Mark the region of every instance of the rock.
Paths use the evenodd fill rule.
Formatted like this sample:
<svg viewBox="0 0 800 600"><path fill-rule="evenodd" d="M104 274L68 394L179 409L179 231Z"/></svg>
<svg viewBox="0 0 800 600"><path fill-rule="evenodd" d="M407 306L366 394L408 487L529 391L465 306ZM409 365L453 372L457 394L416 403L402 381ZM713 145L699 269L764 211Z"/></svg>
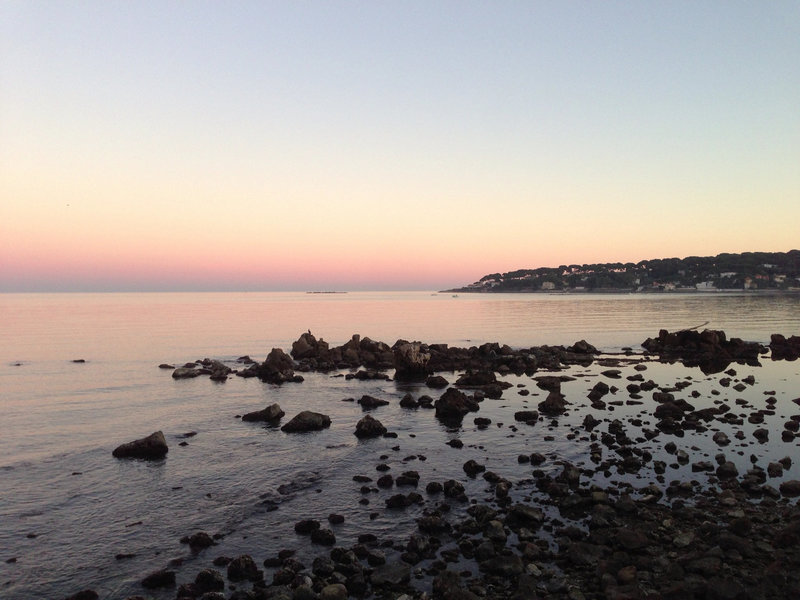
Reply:
<svg viewBox="0 0 800 600"><path fill-rule="evenodd" d="M463 468L464 472L470 477L474 478L477 474L486 470L485 466L478 463L475 460L471 459L464 463Z"/></svg>
<svg viewBox="0 0 800 600"><path fill-rule="evenodd" d="M303 411L294 417L287 423L281 427L281 430L287 433L298 432L318 431L330 427L331 421L330 417L323 414L310 411Z"/></svg>
<svg viewBox="0 0 800 600"><path fill-rule="evenodd" d="M224 591L225 583L223 576L219 571L212 569L202 569L197 575L195 579L195 588L201 594L205 594L209 592L220 592Z"/></svg>
<svg viewBox="0 0 800 600"><path fill-rule="evenodd" d="M509 555L500 555L489 559L479 564L480 570L503 578L515 578L523 573L524 567L521 558L517 555L513 553Z"/></svg>
<svg viewBox="0 0 800 600"><path fill-rule="evenodd" d="M718 431L712 436L712 440L717 444L721 446L729 445L730 441L727 435L723 431Z"/></svg>
<svg viewBox="0 0 800 600"><path fill-rule="evenodd" d="M447 380L443 376L437 375L432 375L425 380L425 386L436 389L441 389L446 388L449 384Z"/></svg>
<svg viewBox="0 0 800 600"><path fill-rule="evenodd" d="M293 342L290 354L295 360L299 360L313 358L319 360L327 360L329 357L329 345L321 339L317 340L310 332L303 333L297 341Z"/></svg>
<svg viewBox="0 0 800 600"><path fill-rule="evenodd" d="M242 580L256 581L262 578L262 573L257 567L251 556L247 555L242 555L235 558L228 563L227 570L227 576L229 580L234 581L244 581Z"/></svg>
<svg viewBox="0 0 800 600"><path fill-rule="evenodd" d="M376 398L369 395L364 395L358 400L358 404L362 407L363 410L370 410L382 406L388 405L390 403L388 401Z"/></svg>
<svg viewBox="0 0 800 600"><path fill-rule="evenodd" d="M175 379L183 379L194 378L200 375L200 371L192 367L180 367L173 370L172 377Z"/></svg>
<svg viewBox="0 0 800 600"><path fill-rule="evenodd" d="M437 575L434 579L432 584L433 598L441 600L479 600L478 596L462 587L460 578L458 574L449 570L445 570Z"/></svg>
<svg viewBox="0 0 800 600"><path fill-rule="evenodd" d="M114 449L112 453L115 458L136 458L148 460L153 460L162 458L168 453L168 447L164 435L162 431L157 431L147 437L123 444Z"/></svg>
<svg viewBox="0 0 800 600"><path fill-rule="evenodd" d="M706 330L700 332L693 330L683 330L671 333L662 329L657 338L649 338L641 345L649 352L660 355L662 359L682 359L687 366L699 366L702 371L707 374L723 372L733 360L756 360L765 348L761 344L753 342L745 342L737 338L727 339L724 331Z"/></svg>
<svg viewBox="0 0 800 600"><path fill-rule="evenodd" d="M479 405L474 399L469 397L462 392L454 388L449 388L444 393L434 404L436 417L442 420L449 421L447 420L455 421L460 423L464 416L469 412L474 412L479 410Z"/></svg>
<svg viewBox="0 0 800 600"><path fill-rule="evenodd" d="M319 594L319 600L347 600L348 596L347 588L342 583L333 583L322 588Z"/></svg>
<svg viewBox="0 0 800 600"><path fill-rule="evenodd" d="M726 461L717 468L716 472L717 476L721 479L731 479L737 477L739 473L737 468L735 464L730 461Z"/></svg>
<svg viewBox="0 0 800 600"><path fill-rule="evenodd" d="M170 587L175 585L176 579L176 575L174 571L166 570L159 570L148 575L141 581L141 585L147 589L154 589L164 587Z"/></svg>
<svg viewBox="0 0 800 600"><path fill-rule="evenodd" d="M94 590L87 589L72 595L64 600L98 600L99 596Z"/></svg>
<svg viewBox="0 0 800 600"><path fill-rule="evenodd" d="M400 401L400 406L403 408L415 409L419 407L419 403L410 393L406 393Z"/></svg>
<svg viewBox="0 0 800 600"><path fill-rule="evenodd" d="M416 342L398 345L394 350L395 376L396 381L425 381L430 373L430 369L428 365L431 358L431 354L423 349L422 344Z"/></svg>
<svg viewBox="0 0 800 600"><path fill-rule="evenodd" d="M248 413L242 416L242 421L251 422L272 422L280 420L285 414L278 404L274 403L262 410Z"/></svg>
<svg viewBox="0 0 800 600"><path fill-rule="evenodd" d="M366 415L361 419L359 420L356 426L355 435L360 439L380 437L385 434L387 430L380 421L374 418L370 415Z"/></svg>
<svg viewBox="0 0 800 600"><path fill-rule="evenodd" d="M181 543L188 544L193 552L197 552L203 549L207 548L216 544L210 535L203 531L185 537L180 540Z"/></svg>
<svg viewBox="0 0 800 600"><path fill-rule="evenodd" d="M539 403L538 407L540 412L549 416L554 416L559 415L565 412L567 403L563 396L559 392L551 391L545 400Z"/></svg>
<svg viewBox="0 0 800 600"><path fill-rule="evenodd" d="M524 422L533 425L538 421L539 415L538 411L528 410L518 411L514 413L514 417L515 421Z"/></svg>
<svg viewBox="0 0 800 600"><path fill-rule="evenodd" d="M320 529L321 525L319 521L312 519L305 519L295 523L294 528L295 532L301 535L310 535L314 531Z"/></svg>
<svg viewBox="0 0 800 600"><path fill-rule="evenodd" d="M393 587L395 588L408 583L411 576L411 567L405 563L397 561L379 565L375 567L371 575L371 582L374 587Z"/></svg>
<svg viewBox="0 0 800 600"><path fill-rule="evenodd" d="M780 491L783 496L790 497L795 497L800 496L800 481L796 480L789 480L781 483L779 487Z"/></svg>
<svg viewBox="0 0 800 600"><path fill-rule="evenodd" d="M330 529L324 528L313 530L311 534L311 539L312 543L320 545L328 546L332 546L336 544L336 539L334 533Z"/></svg>
<svg viewBox="0 0 800 600"><path fill-rule="evenodd" d="M291 381L302 381L302 378L296 378L294 372L294 360L282 350L278 348L273 348L264 362L256 367L255 372L259 379L268 383L280 384Z"/></svg>

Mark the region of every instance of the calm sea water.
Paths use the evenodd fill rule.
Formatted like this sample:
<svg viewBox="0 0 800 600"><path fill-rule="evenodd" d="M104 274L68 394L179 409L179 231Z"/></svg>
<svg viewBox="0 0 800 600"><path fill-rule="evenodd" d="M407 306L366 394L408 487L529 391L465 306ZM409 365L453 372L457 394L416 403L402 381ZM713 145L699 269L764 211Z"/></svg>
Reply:
<svg viewBox="0 0 800 600"><path fill-rule="evenodd" d="M662 327L672 330L705 324L746 340L768 342L770 333L800 334L800 296L723 295L460 295L421 293L304 294L300 293L220 294L114 294L0 295L0 596L5 598L62 597L91 586L105 598L120 598L143 592L137 583L146 573L180 560L179 581L188 581L216 555L254 554L259 561L289 546L310 557L307 540L296 537L291 526L296 520L339 512L347 519L335 532L340 543L348 544L367 531L401 540L413 527L414 508L401 520L383 510L382 495L367 495L371 505L358 504L363 495L351 478L357 474L375 475L375 465L386 461L396 475L411 468L420 472L423 481L465 477L460 465L469 458L479 458L498 474L518 480L517 454L546 451L580 463L586 449L542 426L522 435L507 430L514 411L539 402L530 378L508 378L511 383L532 389L528 398L507 391L502 400L483 404L480 415L492 418L494 428L451 431L437 423L429 411L404 411L395 401L375 414L398 438L360 442L352 435L361 407L341 400L369 394L396 401L408 390L417 396L430 390L391 382L358 382L310 373L304 383L278 387L234 377L219 385L204 378L178 382L156 366L163 362L178 364L206 357L230 361L246 353L261 360L273 346L288 349L306 329L337 346L356 333L392 344L398 338L464 346L496 341L518 347L586 340L607 352L638 346ZM234 417L278 401L289 416L306 409L328 413L333 421L330 431L298 436L242 422ZM762 385L749 402L762 402L765 391L773 392L786 409L775 417L776 432L797 394L798 364L766 362L762 367L737 367L741 376L751 372ZM163 429L171 449L166 460L153 463L114 460L110 452L117 444ZM193 556L178 539L199 530L226 535L217 547ZM599 368L574 368L576 397L584 396ZM647 376L667 381L687 374L684 368L653 363ZM759 447L760 456L779 458L788 451L778 443ZM716 382L695 373L695 388L708 392ZM466 443L463 451L453 451L443 443L456 435ZM747 469L749 450L740 450L737 459ZM198 432L184 447L178 445L186 432ZM702 439L695 442L713 456L714 449ZM577 427L584 415L575 410L571 417ZM481 482L465 482L480 494ZM694 477L685 468L674 475ZM174 590L155 597L172 598Z"/></svg>

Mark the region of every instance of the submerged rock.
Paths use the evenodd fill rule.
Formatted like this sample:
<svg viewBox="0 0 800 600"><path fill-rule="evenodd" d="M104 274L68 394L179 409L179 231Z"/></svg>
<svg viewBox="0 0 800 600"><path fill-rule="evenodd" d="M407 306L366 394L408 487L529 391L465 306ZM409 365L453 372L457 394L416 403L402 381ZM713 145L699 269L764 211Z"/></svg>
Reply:
<svg viewBox="0 0 800 600"><path fill-rule="evenodd" d="M115 458L136 458L148 460L153 460L162 458L168 453L168 447L164 435L162 431L158 431L146 437L123 444L114 449L112 453Z"/></svg>

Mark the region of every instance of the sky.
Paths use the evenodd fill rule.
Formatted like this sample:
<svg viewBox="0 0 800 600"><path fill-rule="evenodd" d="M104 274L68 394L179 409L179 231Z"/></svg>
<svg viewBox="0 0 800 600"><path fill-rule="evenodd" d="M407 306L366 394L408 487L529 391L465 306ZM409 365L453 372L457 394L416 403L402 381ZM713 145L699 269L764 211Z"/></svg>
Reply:
<svg viewBox="0 0 800 600"><path fill-rule="evenodd" d="M468 284L489 273L548 266L755 251L787 251L800 246L800 1L679 1L651 2L525 1L371 1L155 2L6 0L0 3L0 292L83 291L436 290Z"/></svg>

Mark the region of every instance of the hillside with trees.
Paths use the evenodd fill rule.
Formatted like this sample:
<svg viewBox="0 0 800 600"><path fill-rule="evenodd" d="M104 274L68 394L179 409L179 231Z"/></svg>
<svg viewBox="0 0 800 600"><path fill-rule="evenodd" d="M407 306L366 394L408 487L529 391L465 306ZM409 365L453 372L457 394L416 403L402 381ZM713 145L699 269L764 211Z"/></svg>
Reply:
<svg viewBox="0 0 800 600"><path fill-rule="evenodd" d="M800 291L800 249L787 252L751 252L736 254L727 253L706 257L666 258L645 260L635 263L574 264L489 274L469 286L447 291L462 292L666 292L670 291L705 292L747 290Z"/></svg>

